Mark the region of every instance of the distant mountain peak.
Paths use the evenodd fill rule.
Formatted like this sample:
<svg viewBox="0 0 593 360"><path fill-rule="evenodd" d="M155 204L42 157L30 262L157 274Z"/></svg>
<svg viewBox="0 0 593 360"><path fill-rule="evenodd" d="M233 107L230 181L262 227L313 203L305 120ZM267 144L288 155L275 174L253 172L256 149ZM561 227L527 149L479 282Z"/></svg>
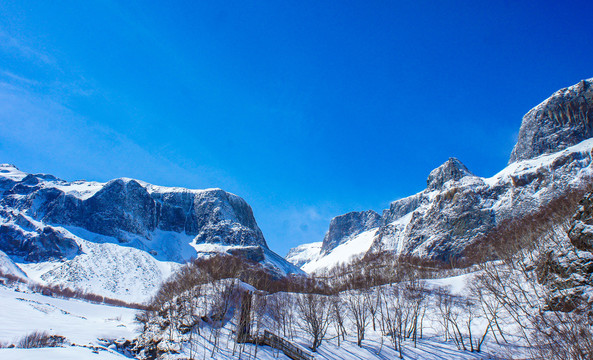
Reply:
<svg viewBox="0 0 593 360"><path fill-rule="evenodd" d="M350 238L372 228L380 226L381 222L381 216L373 210L367 210L369 211L356 212L352 212L333 218L330 223L329 229L324 238L321 248L321 254L327 253Z"/></svg>
<svg viewBox="0 0 593 360"><path fill-rule="evenodd" d="M431 171L427 179L427 189L430 190L440 189L446 182L451 180L456 181L466 176L474 176L465 165L459 160L457 158L451 157L447 161L437 168Z"/></svg>

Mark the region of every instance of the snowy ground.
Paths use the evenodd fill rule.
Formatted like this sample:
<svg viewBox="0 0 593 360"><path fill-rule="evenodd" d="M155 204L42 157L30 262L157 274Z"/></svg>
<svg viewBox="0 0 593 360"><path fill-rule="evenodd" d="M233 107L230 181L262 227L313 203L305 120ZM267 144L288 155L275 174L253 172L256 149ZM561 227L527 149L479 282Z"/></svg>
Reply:
<svg viewBox="0 0 593 360"><path fill-rule="evenodd" d="M357 235L351 239L333 249L330 253L323 255L320 254L321 246L318 247L318 253L311 257L309 262L305 263L301 268L308 273L312 273L330 269L331 268L341 264L346 264L363 255L368 251L372 244L377 231L377 229L373 229ZM313 247L309 253L317 249Z"/></svg>
<svg viewBox="0 0 593 360"><path fill-rule="evenodd" d="M111 306L93 304L78 300L72 300L58 299L35 293L16 291L12 288L0 286L0 342L4 344L12 344L22 337L34 331L47 331L50 335L62 335L73 345L62 348L21 349L0 349L0 359L6 360L11 359L118 359L126 357L109 349L97 349L95 354L91 347L101 346L99 339L131 339L138 335L137 324L133 321L137 310Z"/></svg>
<svg viewBox="0 0 593 360"><path fill-rule="evenodd" d="M126 357L105 346L101 339L133 339L139 335L140 327L134 320L137 310L111 306L92 304L79 300L59 299L25 291L22 285L20 290L0 285L0 342L6 344L14 343L20 338L34 331L42 331L66 337L69 345L61 348L21 349L0 349L0 359L125 359ZM425 319L423 336L415 346L412 340L404 340L403 359L507 359L520 348L513 345L499 345L490 337L486 340L483 351L479 353L459 350L452 340L445 341L440 332L438 317L435 313L429 313ZM192 346L185 342L183 354L171 355L169 359L187 358L191 349L195 358L235 359L239 358L246 359L288 359L283 353L267 346L237 345L233 331L236 327L236 319L231 319L218 333L218 344L213 354L215 330L206 326L194 338ZM333 327L329 330L327 338L313 356L317 359L394 359L399 357L388 338L373 330L370 323L361 348L356 345L356 333L347 320L348 334L345 341L337 341ZM454 295L463 296L467 289L467 284L474 274L468 274L449 278L426 281L429 288L448 287ZM296 325L293 334L286 337L306 350L311 343L309 337ZM265 327L277 334L284 335L268 320L264 320L261 329Z"/></svg>

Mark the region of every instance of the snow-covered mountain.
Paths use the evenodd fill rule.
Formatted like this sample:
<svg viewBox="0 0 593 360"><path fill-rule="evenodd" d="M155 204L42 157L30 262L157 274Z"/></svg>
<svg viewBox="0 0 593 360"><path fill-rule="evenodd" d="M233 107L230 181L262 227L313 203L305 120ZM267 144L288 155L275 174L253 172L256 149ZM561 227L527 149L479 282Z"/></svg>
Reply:
<svg viewBox="0 0 593 360"><path fill-rule="evenodd" d="M593 146L593 91L593 78L558 91L527 113L523 119L517 143L512 152L509 165L493 177L485 178L476 176L458 159L452 158L431 172L427 180L427 188L420 193L392 202L380 217L367 222L354 220L364 218L368 212L351 213L334 218L330 224L330 228L318 252L308 251L308 260L301 252L297 263L293 255L287 258L308 272L327 269L371 251L390 251L396 253L446 261L464 256L466 248L478 241L506 220L523 217L542 208L552 201L574 191L583 191L593 184L593 172L591 155Z"/></svg>
<svg viewBox="0 0 593 360"><path fill-rule="evenodd" d="M122 178L105 183L82 181L68 182L46 174L27 174L8 164L1 164L0 169L0 250L7 254L31 279L45 283L61 283L87 291L127 300L143 300L152 295L160 283L184 262L192 258L221 253L238 255L260 263L279 276L301 271L270 250L248 204L242 198L219 189L194 190L156 186L132 179ZM7 260L7 271L12 268Z"/></svg>

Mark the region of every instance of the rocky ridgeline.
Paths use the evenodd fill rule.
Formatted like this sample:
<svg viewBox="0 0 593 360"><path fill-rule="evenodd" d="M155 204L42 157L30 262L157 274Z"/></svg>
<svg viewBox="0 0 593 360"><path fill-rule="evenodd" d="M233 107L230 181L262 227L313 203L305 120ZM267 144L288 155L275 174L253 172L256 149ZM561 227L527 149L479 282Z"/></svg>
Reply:
<svg viewBox="0 0 593 360"><path fill-rule="evenodd" d="M395 251L403 254L447 261L463 257L465 249L487 235L498 225L507 220L523 217L540 209L553 200L575 191L582 191L592 184L591 154L593 140L586 140L593 137L593 78L557 92L524 116L517 144L514 148L507 168L491 178L476 177L459 159L451 158L430 173L427 180L427 188L420 193L392 202L379 218L373 216L373 221L364 222L357 220L368 212L346 214L333 219L330 224L330 229L324 239L319 257L330 253L336 246L365 231L378 229L370 251Z"/></svg>
<svg viewBox="0 0 593 360"><path fill-rule="evenodd" d="M22 179L1 178L0 216L5 219L0 227L0 249L10 255L22 256L28 261L38 261L73 256L78 252L76 243L70 238L65 238L61 233L46 225L65 225L79 227L94 233L117 238L121 243L125 243L130 234L141 236L149 240L155 230L183 233L195 238L196 243L213 243L222 245L255 246L267 249L267 245L250 207L244 200L237 196L218 189L195 191L175 188L153 187L131 179L117 179L101 185L89 185L95 192L86 196L68 190L72 184L49 175L26 174ZM6 172L18 172L15 167L6 165L1 168ZM78 182L78 188L86 185Z"/></svg>
<svg viewBox="0 0 593 360"><path fill-rule="evenodd" d="M150 296L164 279L181 264L190 259L217 254L230 254L260 263L277 276L301 272L269 249L255 219L251 208L242 198L219 189L196 190L155 186L137 180L122 178L103 183L83 181L68 182L47 174L28 174L7 163L0 166L0 251L7 255L19 266L35 280L51 283L57 282L107 296L126 300L141 301ZM42 271L35 269L35 263L48 262Z"/></svg>
<svg viewBox="0 0 593 360"><path fill-rule="evenodd" d="M333 218L330 223L329 229L322 243L321 253L325 254L329 252L333 249L349 240L351 238L367 230L379 226L381 221L381 217L376 211L369 210L362 212L352 212Z"/></svg>
<svg viewBox="0 0 593 360"><path fill-rule="evenodd" d="M512 152L509 163L532 158L544 154L555 152L576 144L593 136L593 79L584 80L573 86L559 90L543 102L531 110L524 116L520 130L517 143Z"/></svg>

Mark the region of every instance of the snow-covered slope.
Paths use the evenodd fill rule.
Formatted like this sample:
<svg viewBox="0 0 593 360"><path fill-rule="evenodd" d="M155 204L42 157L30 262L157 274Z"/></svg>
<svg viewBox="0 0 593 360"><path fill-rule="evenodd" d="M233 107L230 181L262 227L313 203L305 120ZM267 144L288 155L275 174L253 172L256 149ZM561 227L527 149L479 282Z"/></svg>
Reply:
<svg viewBox="0 0 593 360"><path fill-rule="evenodd" d="M0 251L0 274L14 276L19 277L23 279L27 277L25 273L13 262L11 258L4 253L5 252Z"/></svg>
<svg viewBox="0 0 593 360"><path fill-rule="evenodd" d="M286 256L285 259L296 266L301 267L307 263L317 259L320 255L321 250L322 242L316 242L312 243L307 243L291 249Z"/></svg>
<svg viewBox="0 0 593 360"><path fill-rule="evenodd" d="M307 274L329 269L338 265L347 263L365 254L369 249L376 234L376 229L358 234L347 241L339 245L326 254L319 253L314 255L312 260L307 262L303 265L301 267Z"/></svg>
<svg viewBox="0 0 593 360"><path fill-rule="evenodd" d="M484 178L473 176L466 176L457 180L448 180L443 183L442 187L434 190L429 189L409 197L395 201L383 214L383 224L379 227L367 230L364 234L373 233L372 245L367 246L365 241L349 241L333 249L323 256L316 252L304 253L299 259L302 269L309 272L320 269L317 265L308 265L324 263L321 268L328 268L348 261L340 255L331 255L337 250L342 254L364 254L370 247L371 251L392 251L396 253L444 260L456 256L462 256L465 248L486 234L498 224L504 220L523 216L570 192L585 189L593 183L593 172L591 154L593 147L593 138L559 152L513 163L492 177Z"/></svg>
<svg viewBox="0 0 593 360"><path fill-rule="evenodd" d="M31 279L45 283L60 284L129 301L144 301L154 294L159 284L171 274L180 264L193 258L222 253L237 255L261 263L268 269L279 276L303 272L269 250L248 203L239 197L219 189L195 190L157 186L126 178L113 180L106 183L80 181L68 182L46 174L27 174L8 164L1 164L0 169L0 250L10 257Z"/></svg>
<svg viewBox="0 0 593 360"><path fill-rule="evenodd" d="M37 359L59 360L66 359L78 360L97 359L130 359L117 351L114 342L120 343L137 338L142 333L142 325L134 320L137 310L113 306L92 304L79 300L59 299L31 292L22 288L17 290L0 285L0 343L13 344L23 337L35 331L45 331L52 335L64 336L66 341L64 347L27 349L11 348L0 348L0 359L6 360ZM172 334L174 353L161 357L168 359L186 359L192 354L194 358L235 359L239 358L252 359L289 359L284 353L268 346L235 343L237 323L235 316L218 327L211 327L205 322L201 323L199 332L194 332L190 344L187 333L180 334L176 329ZM423 320L423 336L415 342L410 339L404 340L403 359L499 359L498 354L517 349L515 344L498 345L490 333L487 337L481 353L459 350L451 338L442 337L439 315L431 294L425 294L432 300L426 302L429 307ZM399 358L399 354L379 327L374 330L369 320L362 346L356 346L356 331L349 331L343 339L337 339L335 328L330 326L323 342L314 356L318 359L390 359ZM455 296L464 296L473 273L449 278L429 280L425 283L429 289L450 288ZM308 353L312 338L297 324L300 320L297 310L290 312L290 335L284 338ZM289 293L278 293L266 296L271 304L278 298L293 308L298 301L299 294ZM282 331L268 313L258 327L260 334L264 329L282 335ZM354 325L344 305L344 326L348 329L353 329ZM513 341L512 330L501 317L500 322L509 338ZM398 284L383 286L383 294L391 294ZM342 301L361 294L346 292L339 295ZM474 319L474 332L484 326ZM461 328L465 336L466 329Z"/></svg>
<svg viewBox="0 0 593 360"><path fill-rule="evenodd" d="M21 290L17 291L0 285L0 318L2 322L0 329L0 342L4 344L13 344L19 339L35 331L47 332L51 335L57 335L64 336L70 345L65 347L30 349L0 349L0 359L128 359L122 355L112 350L101 346L99 339L131 339L138 335L138 324L133 321L138 310L112 306L92 304L83 301L59 299Z"/></svg>

